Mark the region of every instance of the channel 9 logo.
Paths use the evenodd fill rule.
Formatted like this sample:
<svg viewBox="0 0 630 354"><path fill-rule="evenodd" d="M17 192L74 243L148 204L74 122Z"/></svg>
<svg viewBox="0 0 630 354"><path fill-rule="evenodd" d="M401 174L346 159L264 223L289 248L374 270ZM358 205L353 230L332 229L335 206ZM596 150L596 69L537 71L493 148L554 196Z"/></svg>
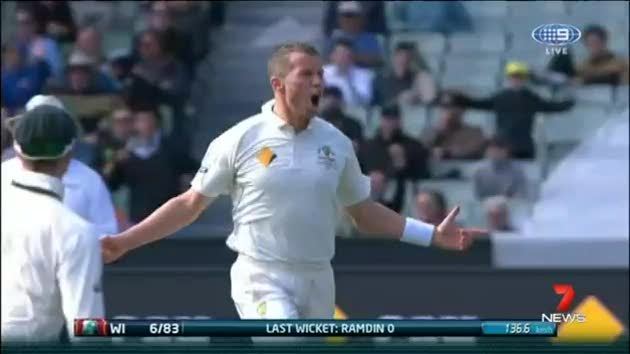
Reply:
<svg viewBox="0 0 630 354"><path fill-rule="evenodd" d="M107 336L107 324L106 320L102 319L75 319L74 324L74 332L75 336Z"/></svg>

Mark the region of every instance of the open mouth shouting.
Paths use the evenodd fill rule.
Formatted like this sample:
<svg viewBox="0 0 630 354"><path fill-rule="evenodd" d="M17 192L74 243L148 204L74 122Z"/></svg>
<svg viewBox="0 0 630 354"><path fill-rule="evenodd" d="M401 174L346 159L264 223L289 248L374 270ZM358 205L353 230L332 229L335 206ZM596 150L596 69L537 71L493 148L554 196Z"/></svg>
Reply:
<svg viewBox="0 0 630 354"><path fill-rule="evenodd" d="M320 95L318 94L313 94L311 97L311 102L313 105L313 106L317 108L319 104L320 99Z"/></svg>

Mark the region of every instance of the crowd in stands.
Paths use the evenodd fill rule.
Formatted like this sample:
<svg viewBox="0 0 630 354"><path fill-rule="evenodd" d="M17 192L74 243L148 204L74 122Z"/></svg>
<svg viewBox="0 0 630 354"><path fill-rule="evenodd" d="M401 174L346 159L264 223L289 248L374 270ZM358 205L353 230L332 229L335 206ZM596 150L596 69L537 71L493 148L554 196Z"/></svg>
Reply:
<svg viewBox="0 0 630 354"><path fill-rule="evenodd" d="M119 221L122 226L139 221L164 202L186 187L199 164L190 157L189 96L196 68L209 52L209 32L212 27L221 26L223 19L223 2L169 1L148 1L140 2L136 21L127 30L131 47L107 51L105 47L108 25L91 19L76 19L73 13L75 3L67 1L23 1L15 4L15 27L2 46L3 161L13 157L11 138L5 128L5 118L16 116L24 111L26 103L35 95L44 94L57 96L77 119L82 132L82 138L75 148L75 158L100 173L110 189L114 192L125 186L128 198L118 206L125 211Z"/></svg>
<svg viewBox="0 0 630 354"><path fill-rule="evenodd" d="M506 60L503 69L503 86L483 97L472 91L440 84L439 71L432 67L421 51L423 44L412 41L393 42L395 32L440 34L447 37L455 33L472 33L476 30L470 14L461 1L400 1L387 4L381 1L335 1L327 3L323 31L327 38L324 52L328 61L323 72L327 89L324 97L332 97L333 105L324 99L320 115L335 125L353 141L363 172L371 178L373 198L398 211L406 212L427 222L438 223L447 213L450 201L441 191L422 187L425 180L457 178L468 179L489 229L499 232L516 231L517 226L510 215L509 205L512 200L532 200L536 193L519 161L533 161L536 157L536 144L533 137L535 118L538 113L567 112L579 104L570 92L574 88L590 84L628 85L628 58L607 48L608 32L602 25L584 27L582 43L589 54L583 61L577 61L573 53L553 57L543 72L520 60ZM418 132L405 131L402 111L413 110L414 106L431 112L432 119ZM440 174L432 170L432 164L450 160L459 161L479 161L472 174L463 177L458 170ZM465 119L469 110L487 111L493 116L492 132ZM532 85L547 85L557 95L543 96ZM366 120L379 121L372 133ZM470 78L463 76L458 79L465 88ZM352 116L353 112L367 112L364 117ZM405 195L413 195L411 203Z"/></svg>
<svg viewBox="0 0 630 354"><path fill-rule="evenodd" d="M628 85L628 55L609 49L610 33L601 24L583 27L580 46L586 47L587 57L578 59L571 46L567 55L553 56L542 72L526 62L505 58L501 70L503 86L487 93L460 89L474 84L474 65L469 68L471 76L455 77L462 86L445 84L440 70L422 44L412 40L394 41L396 33L438 34L444 36L475 33L477 24L462 1L403 1L388 3L381 1L327 1L323 26L326 89L320 103L320 115L339 128L352 140L364 173L371 178L373 198L398 211L405 212L435 224L444 218L452 201L439 190L423 187L424 180L467 178L492 230L511 231L518 227L510 218L509 202L516 199L531 199L535 192L520 162L535 160L537 152L532 134L537 113L567 111L581 103L563 92L586 85ZM142 1L135 28L129 31L131 49L124 51L105 51L106 31L100 23L76 21L69 1L24 1L16 4L14 36L2 44L2 96L3 118L20 114L28 100L38 94L56 94L79 120L84 135L74 156L100 173L114 192L124 185L129 191L128 221L137 222L170 197L185 188L198 164L189 156L191 83L200 62L209 52L209 30L224 23L224 2L168 1ZM436 172L432 166L436 163L463 160L480 162L470 175L457 170ZM492 130L468 120L471 110L488 112L493 118ZM10 134L3 130L3 161L11 156ZM418 132L405 128L411 111L413 121L427 120ZM533 86L548 87L557 97L542 95ZM354 112L368 112L361 118Z"/></svg>

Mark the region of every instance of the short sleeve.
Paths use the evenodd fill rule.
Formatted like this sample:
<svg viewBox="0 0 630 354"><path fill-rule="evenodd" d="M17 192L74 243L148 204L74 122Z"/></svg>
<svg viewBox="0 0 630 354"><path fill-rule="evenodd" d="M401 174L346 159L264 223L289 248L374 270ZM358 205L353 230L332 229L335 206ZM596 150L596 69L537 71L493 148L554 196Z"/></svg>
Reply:
<svg viewBox="0 0 630 354"><path fill-rule="evenodd" d="M229 194L233 186L235 173L233 157L234 156L237 143L234 139L231 131L227 131L215 139L210 145L202 161L201 166L197 172L191 184L192 189L208 197L215 197L224 194Z"/></svg>
<svg viewBox="0 0 630 354"><path fill-rule="evenodd" d="M370 194L370 181L368 177L362 174L358 160L352 148L350 148L342 171L338 189L338 200L343 207L347 207L358 203L369 198Z"/></svg>

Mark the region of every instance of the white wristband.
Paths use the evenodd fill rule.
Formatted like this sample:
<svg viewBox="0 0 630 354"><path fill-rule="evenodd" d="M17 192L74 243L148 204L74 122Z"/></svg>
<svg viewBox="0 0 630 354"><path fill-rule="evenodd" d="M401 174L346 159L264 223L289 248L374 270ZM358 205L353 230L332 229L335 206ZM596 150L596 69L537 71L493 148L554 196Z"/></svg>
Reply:
<svg viewBox="0 0 630 354"><path fill-rule="evenodd" d="M401 240L401 241L417 245L426 246L430 246L434 232L435 226L418 220L413 219L408 217L406 220L405 226Z"/></svg>

